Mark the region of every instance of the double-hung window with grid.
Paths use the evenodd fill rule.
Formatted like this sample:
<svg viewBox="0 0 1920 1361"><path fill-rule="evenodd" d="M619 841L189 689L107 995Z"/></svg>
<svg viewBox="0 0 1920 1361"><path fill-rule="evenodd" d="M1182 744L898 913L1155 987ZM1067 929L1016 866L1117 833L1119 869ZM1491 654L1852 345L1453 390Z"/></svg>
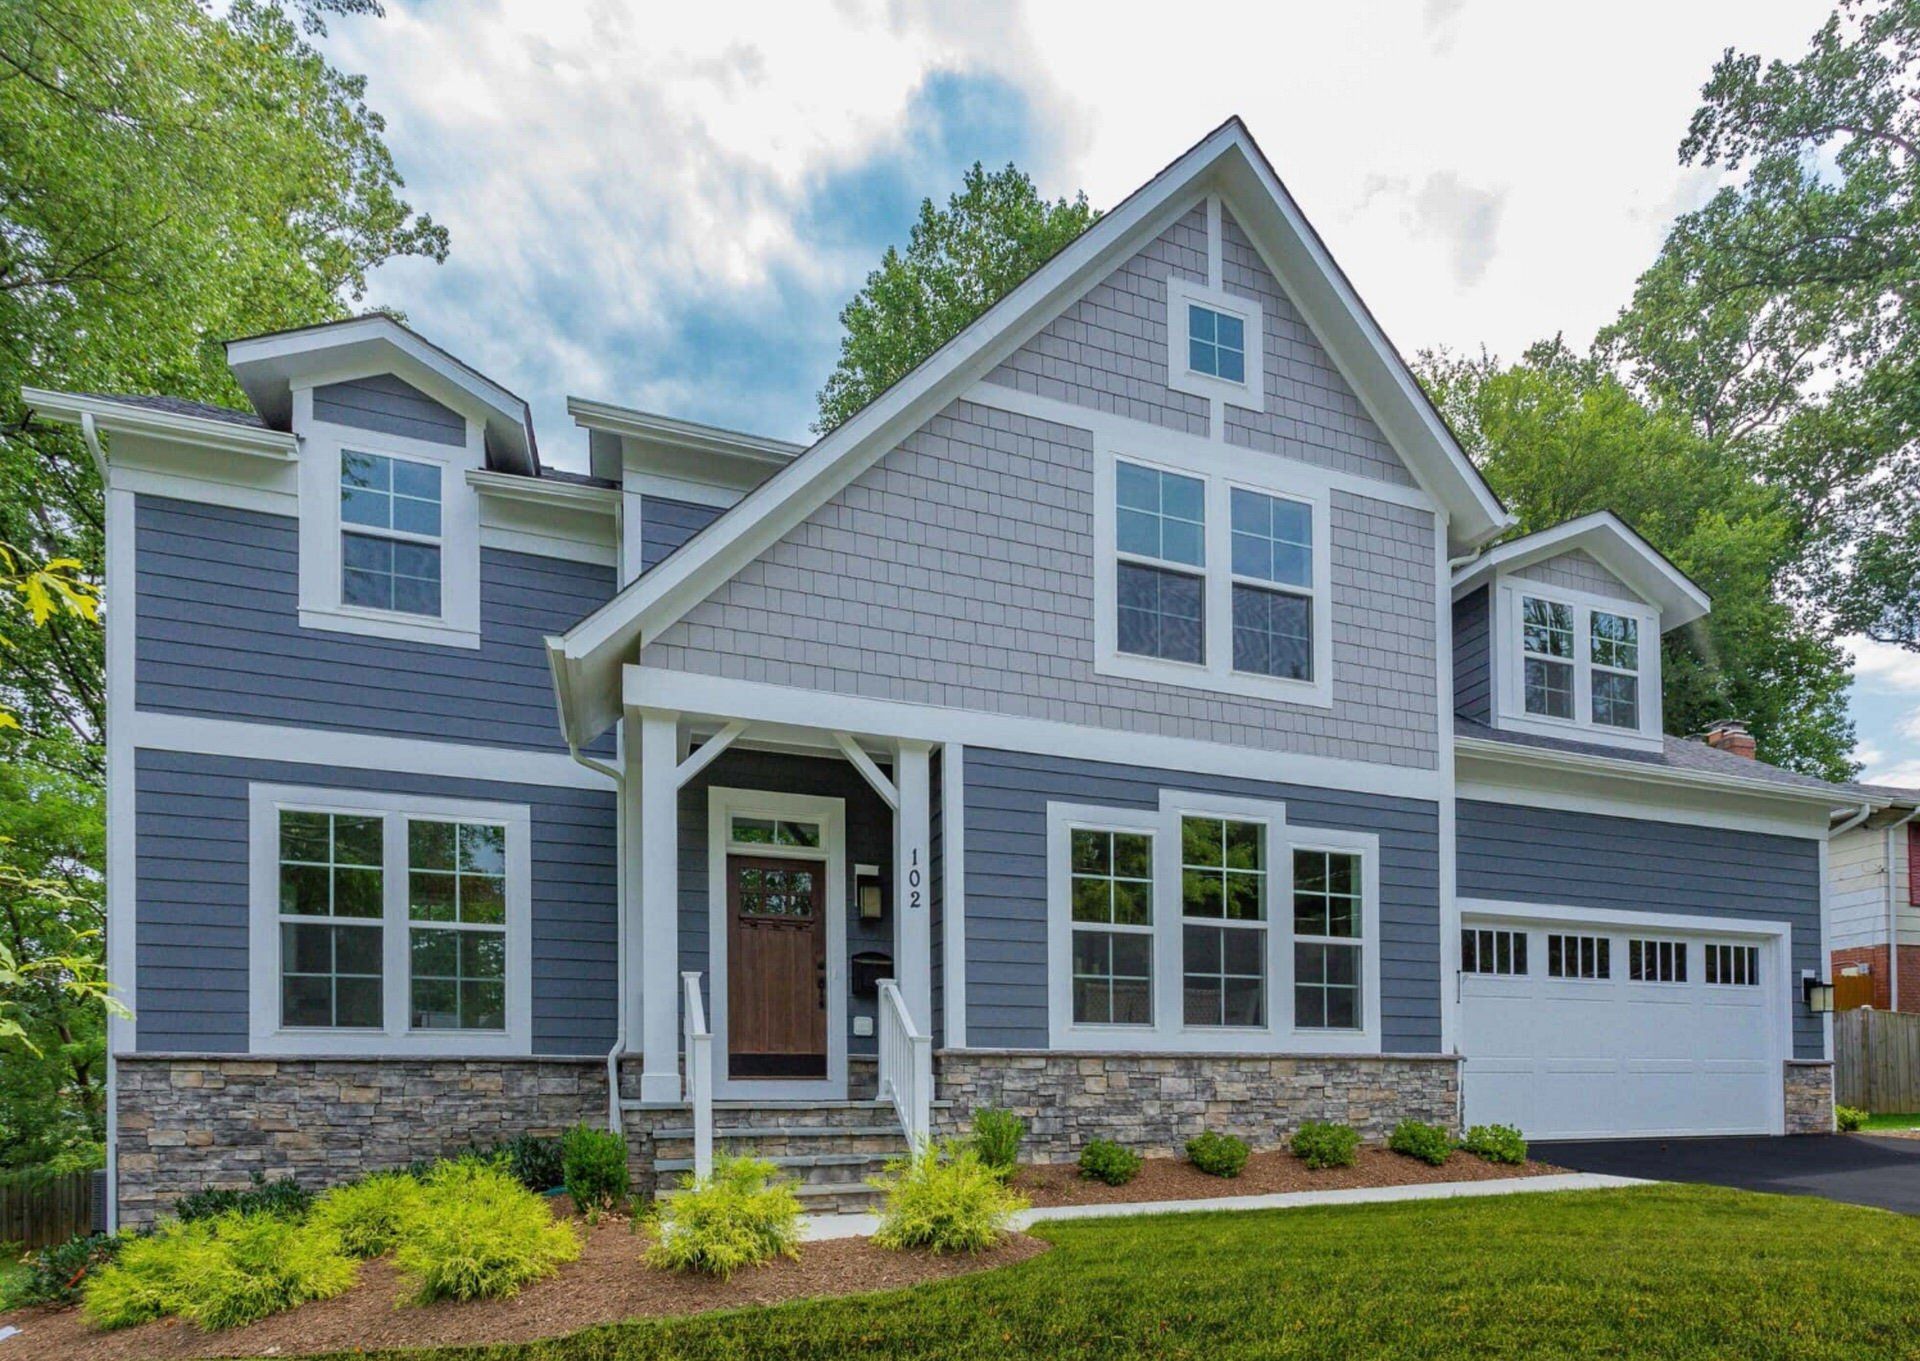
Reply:
<svg viewBox="0 0 1920 1361"><path fill-rule="evenodd" d="M340 478L341 561L341 601L347 606L435 618L442 613L442 534L441 467L434 463L343 449Z"/></svg>

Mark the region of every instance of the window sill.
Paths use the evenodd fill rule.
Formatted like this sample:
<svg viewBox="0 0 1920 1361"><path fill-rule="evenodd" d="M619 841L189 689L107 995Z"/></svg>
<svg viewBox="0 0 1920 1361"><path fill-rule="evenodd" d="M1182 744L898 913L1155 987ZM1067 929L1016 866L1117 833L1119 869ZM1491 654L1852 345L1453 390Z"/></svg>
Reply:
<svg viewBox="0 0 1920 1361"><path fill-rule="evenodd" d="M1221 672L1201 664L1171 661L1115 652L1095 659L1095 674L1168 685L1197 692L1243 697L1301 706L1330 709L1334 706L1330 682L1298 681L1233 671Z"/></svg>
<svg viewBox="0 0 1920 1361"><path fill-rule="evenodd" d="M436 1058L475 1057L524 1057L531 1054L530 1036L513 1032L452 1030L393 1032L364 1030L287 1028L250 1036L249 1052L261 1055L297 1057L337 1056L379 1058L430 1057Z"/></svg>
<svg viewBox="0 0 1920 1361"><path fill-rule="evenodd" d="M481 642L479 630L461 628L439 620L396 613L357 609L345 606L329 608L303 607L298 611L301 628L322 630L434 645L479 649Z"/></svg>
<svg viewBox="0 0 1920 1361"><path fill-rule="evenodd" d="M1379 1035L1365 1031L1283 1030L1272 1028L1181 1028L1165 1031L1150 1027L1066 1025L1050 1035L1050 1049L1066 1051L1278 1056L1322 1054L1380 1054Z"/></svg>

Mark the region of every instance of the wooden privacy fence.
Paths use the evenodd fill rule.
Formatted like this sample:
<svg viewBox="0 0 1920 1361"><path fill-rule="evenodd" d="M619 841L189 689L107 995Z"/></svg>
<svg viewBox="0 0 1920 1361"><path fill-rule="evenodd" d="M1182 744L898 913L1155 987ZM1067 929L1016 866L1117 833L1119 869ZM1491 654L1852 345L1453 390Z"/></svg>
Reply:
<svg viewBox="0 0 1920 1361"><path fill-rule="evenodd" d="M97 1229L96 1172L80 1171L68 1173L48 1174L29 1172L0 1175L0 1244L20 1244L30 1249L62 1242L76 1234Z"/></svg>
<svg viewBox="0 0 1920 1361"><path fill-rule="evenodd" d="M1834 1014L1835 1101L1874 1113L1902 1113L1920 1111L1920 1016L1861 1008Z"/></svg>

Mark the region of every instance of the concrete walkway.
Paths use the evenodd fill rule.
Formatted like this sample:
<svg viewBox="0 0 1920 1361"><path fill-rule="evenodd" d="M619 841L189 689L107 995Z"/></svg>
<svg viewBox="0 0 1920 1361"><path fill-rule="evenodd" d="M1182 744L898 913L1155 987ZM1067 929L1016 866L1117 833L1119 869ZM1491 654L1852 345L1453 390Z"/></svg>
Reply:
<svg viewBox="0 0 1920 1361"><path fill-rule="evenodd" d="M1292 1192L1194 1199L1040 1207L1021 1212L1014 1222L1018 1230L1043 1221L1118 1217L1154 1214L1238 1211L1494 1196L1514 1194L1615 1188L1649 1184L1642 1178L1592 1173L1567 1173L1524 1178ZM801 1234L806 1241L870 1236L879 1224L874 1214L808 1215Z"/></svg>

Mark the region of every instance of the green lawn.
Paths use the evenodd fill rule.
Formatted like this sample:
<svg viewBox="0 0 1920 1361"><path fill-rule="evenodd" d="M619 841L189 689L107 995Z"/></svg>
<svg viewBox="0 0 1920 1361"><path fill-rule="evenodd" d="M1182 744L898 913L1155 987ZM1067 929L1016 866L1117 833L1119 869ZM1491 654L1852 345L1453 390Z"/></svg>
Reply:
<svg viewBox="0 0 1920 1361"><path fill-rule="evenodd" d="M16 1292L23 1287L29 1273L27 1267L20 1259L18 1244L0 1244L0 1309L5 1309Z"/></svg>
<svg viewBox="0 0 1920 1361"><path fill-rule="evenodd" d="M535 1346L437 1352L433 1356L519 1361L887 1357L1016 1361L1022 1358L1493 1357L1833 1358L1837 1361L1920 1355L1920 1220L1807 1198L1763 1196L1704 1187L1650 1187L1613 1191L1246 1213L1212 1213L1044 1225L1055 1251L1022 1266L897 1293L603 1328Z"/></svg>
<svg viewBox="0 0 1920 1361"><path fill-rule="evenodd" d="M1862 1127L1862 1131L1869 1132L1876 1130L1905 1130L1920 1127L1920 1113L1903 1113L1869 1115Z"/></svg>

